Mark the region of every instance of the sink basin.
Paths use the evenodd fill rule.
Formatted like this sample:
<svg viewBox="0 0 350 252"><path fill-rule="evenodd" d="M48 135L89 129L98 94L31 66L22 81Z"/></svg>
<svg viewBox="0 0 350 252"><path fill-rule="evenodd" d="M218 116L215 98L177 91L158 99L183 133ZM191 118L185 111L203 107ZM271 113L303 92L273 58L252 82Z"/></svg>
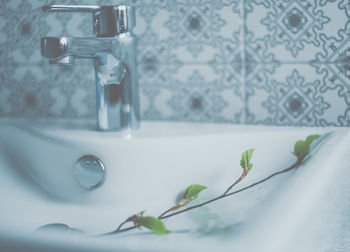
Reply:
<svg viewBox="0 0 350 252"><path fill-rule="evenodd" d="M303 130L279 129L274 128L269 130L262 128L225 125L208 125L176 123L144 123L141 130L133 132L102 132L94 131L93 125L83 125L75 124L70 126L57 122L44 125L32 122L17 122L4 125L1 131L1 138L4 150L16 165L16 168L23 170L29 174L36 184L52 195L69 202L92 204L101 203L121 205L133 200L151 201L157 199L172 199L174 195L191 183L207 184L211 185L213 178L223 182L219 184L215 183L213 189L224 190L234 177L238 177L240 173L239 162L241 152L252 147L257 148L256 157L269 156L269 152L279 150L280 155L268 162L270 169L256 171L256 175L262 175L279 167L287 165L293 161L293 157L290 152L296 139L304 138L308 134L316 133L314 129ZM102 161L106 170L106 178L103 185L95 190L87 190L79 185L74 177L73 170L78 159L86 155L94 155ZM276 148L266 148L267 144ZM325 130L317 130L317 134Z"/></svg>
<svg viewBox="0 0 350 252"><path fill-rule="evenodd" d="M259 251L293 251L291 244L300 244L300 251L324 251L340 241L347 245L347 238L335 236L343 232L344 213L350 210L350 202L340 203L345 191L350 189L343 180L348 176L350 164L339 161L346 159L350 134L349 129L323 128L290 128L255 126L161 122L144 122L140 131L100 132L94 130L94 123L84 122L68 122L60 120L38 121L3 119L0 123L0 195L3 200L0 221L0 243L10 247L16 246L18 238L28 246L45 249L49 246L59 250L63 247L84 251L89 247L102 250L173 251L210 251L222 247L249 251L259 245ZM331 136L306 164L294 171L284 174L254 188L204 207L166 220L166 226L174 233L160 237L136 230L121 235L108 237L93 237L87 236L113 230L130 215L146 210L146 214L156 216L172 205L178 194L191 184L201 184L209 187L201 193L197 202L211 198L223 192L242 172L239 163L241 153L246 149L255 148L253 159L254 167L237 189L261 179L294 163L295 157L291 154L295 142L311 134L324 134L332 131ZM81 186L74 175L74 170L79 159L87 155L98 157L103 163L106 173L104 180L98 188L88 189ZM49 223L62 223L83 230L86 235L55 235L32 232L39 227ZM317 231L307 239L302 235L320 226L321 220L326 227L324 231ZM322 239L325 231L333 233L332 241ZM343 204L337 207L338 215L329 214L334 210L334 204ZM345 223L350 227L349 218ZM253 238L254 244L247 241Z"/></svg>

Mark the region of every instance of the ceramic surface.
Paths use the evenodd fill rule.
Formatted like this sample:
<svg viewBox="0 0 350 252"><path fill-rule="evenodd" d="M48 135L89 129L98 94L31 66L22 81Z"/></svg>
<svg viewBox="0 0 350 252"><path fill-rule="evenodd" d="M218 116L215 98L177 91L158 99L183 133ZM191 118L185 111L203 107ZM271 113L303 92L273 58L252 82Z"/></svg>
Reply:
<svg viewBox="0 0 350 252"><path fill-rule="evenodd" d="M260 251L295 251L297 243L299 251L348 251L350 233L348 212L350 208L348 179L349 175L348 144L350 134L347 129L323 128L287 128L209 124L146 122L139 132L103 133L94 131L94 124L53 121L49 123L18 120L1 121L1 159L0 194L2 201L0 220L1 226L1 245L13 248L22 244L39 249L75 249L83 251L87 249L135 251L210 251L228 248L254 252L258 246ZM178 194L190 184L196 183L208 186L196 201L203 201L223 192L241 173L239 163L241 152L254 146L253 169L237 189L263 178L276 171L287 167L295 161L291 151L296 140L303 139L310 134L324 134L332 131L329 138L305 165L292 172L282 175L243 193L183 215L168 219L164 222L173 233L159 237L145 230L138 230L116 236L106 237L92 237L87 235L98 234L114 230L118 224L134 213L146 210L146 214L156 216L173 204ZM91 191L82 189L73 178L73 165L80 156L86 154L99 156L106 166L107 174L105 183L98 189ZM60 235L49 233L33 233L38 227L51 223L62 223L84 231L85 235L68 233Z"/></svg>

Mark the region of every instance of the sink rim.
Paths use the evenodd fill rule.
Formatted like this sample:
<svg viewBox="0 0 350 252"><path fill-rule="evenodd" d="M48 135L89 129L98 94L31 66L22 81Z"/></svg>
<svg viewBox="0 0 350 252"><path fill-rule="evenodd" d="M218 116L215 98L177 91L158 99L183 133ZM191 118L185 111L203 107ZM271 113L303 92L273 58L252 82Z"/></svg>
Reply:
<svg viewBox="0 0 350 252"><path fill-rule="evenodd" d="M103 138L108 141L108 139L123 139L128 140L135 139L181 137L185 137L211 135L255 133L267 132L304 131L323 131L344 130L348 129L334 126L320 127L278 126L223 123L182 122L174 121L143 121L140 129L133 130L129 129L121 131L97 131L95 120L85 119L59 119L55 118L46 119L42 118L38 119L18 118L0 118L0 125L14 127L47 137L58 139L62 138L67 139L74 139L78 140L86 137L87 134L94 138Z"/></svg>

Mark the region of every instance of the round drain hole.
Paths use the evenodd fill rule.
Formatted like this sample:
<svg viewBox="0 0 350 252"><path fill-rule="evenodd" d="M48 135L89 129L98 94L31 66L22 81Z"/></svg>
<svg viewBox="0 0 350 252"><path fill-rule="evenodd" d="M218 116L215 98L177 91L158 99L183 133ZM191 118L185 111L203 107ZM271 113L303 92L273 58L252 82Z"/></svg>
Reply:
<svg viewBox="0 0 350 252"><path fill-rule="evenodd" d="M90 189L95 189L101 186L104 182L106 174L106 171L103 162L98 158L92 155L88 155L81 157L76 163L74 170L74 175L75 179L83 188Z"/></svg>

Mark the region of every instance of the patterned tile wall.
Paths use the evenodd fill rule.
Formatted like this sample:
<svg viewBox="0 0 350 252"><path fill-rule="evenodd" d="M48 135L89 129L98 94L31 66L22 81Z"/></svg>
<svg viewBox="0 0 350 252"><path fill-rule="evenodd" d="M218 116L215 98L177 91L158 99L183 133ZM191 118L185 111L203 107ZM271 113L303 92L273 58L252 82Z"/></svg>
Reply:
<svg viewBox="0 0 350 252"><path fill-rule="evenodd" d="M91 14L54 13L44 14L39 7L48 4L95 4L108 5L122 3L134 5L137 10L137 26L134 31L138 38L138 67L141 96L142 118L148 120L167 120L209 122L220 122L277 125L316 126L350 126L350 0L132 0L126 1L84 0L0 0L0 117L94 118L96 113L96 97L92 62L88 60L77 60L71 68L50 64L40 56L40 36L92 36Z"/></svg>

